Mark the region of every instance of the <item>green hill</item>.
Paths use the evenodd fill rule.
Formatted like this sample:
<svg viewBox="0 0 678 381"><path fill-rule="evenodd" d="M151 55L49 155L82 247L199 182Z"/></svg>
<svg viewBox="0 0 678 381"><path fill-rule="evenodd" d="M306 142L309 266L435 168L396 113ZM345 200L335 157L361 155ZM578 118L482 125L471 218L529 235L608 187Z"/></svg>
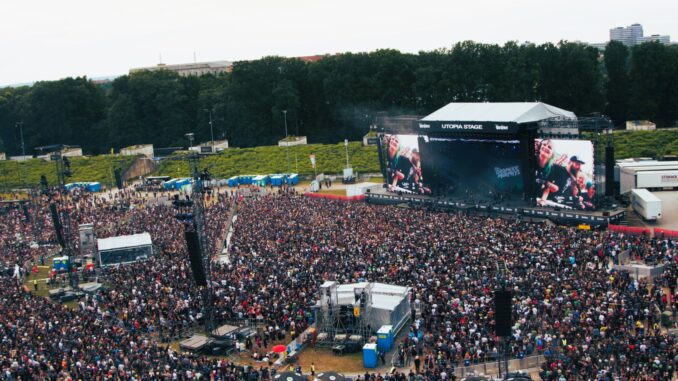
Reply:
<svg viewBox="0 0 678 381"><path fill-rule="evenodd" d="M284 173L288 172L287 156L289 151L290 172L302 175L314 175L310 160L310 155L314 154L316 158L316 173L339 174L346 165L346 156L344 143L331 145L314 144L290 147L268 146L249 148L236 148L226 150L218 154L201 159L201 168L208 168L215 178L227 178L235 175ZM350 163L356 173L380 172L377 149L373 146L365 147L359 142L351 142L348 147ZM188 163L184 160L162 160L154 174L175 177L184 177L189 174ZM178 159L181 153L172 157Z"/></svg>

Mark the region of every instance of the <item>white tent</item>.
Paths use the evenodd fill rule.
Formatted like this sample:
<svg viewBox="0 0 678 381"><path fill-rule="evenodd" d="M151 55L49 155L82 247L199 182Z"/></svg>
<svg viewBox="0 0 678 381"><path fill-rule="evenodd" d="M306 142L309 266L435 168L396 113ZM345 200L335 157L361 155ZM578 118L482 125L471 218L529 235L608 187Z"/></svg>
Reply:
<svg viewBox="0 0 678 381"><path fill-rule="evenodd" d="M149 233L145 232L146 233L113 237L97 240L97 244L98 250L97 254L99 263L101 267L111 265L135 262L147 258L153 254L153 249L151 237Z"/></svg>
<svg viewBox="0 0 678 381"><path fill-rule="evenodd" d="M539 102L515 102L493 103L456 103L450 103L422 119L422 121L457 121L480 122L493 122L516 123L520 124L537 122L543 120L558 117L568 119L575 119L576 115L569 111L553 106Z"/></svg>
<svg viewBox="0 0 678 381"><path fill-rule="evenodd" d="M140 234L128 235L106 238L97 240L97 246L99 251L114 250L148 245L152 245L151 237L149 233L145 232Z"/></svg>

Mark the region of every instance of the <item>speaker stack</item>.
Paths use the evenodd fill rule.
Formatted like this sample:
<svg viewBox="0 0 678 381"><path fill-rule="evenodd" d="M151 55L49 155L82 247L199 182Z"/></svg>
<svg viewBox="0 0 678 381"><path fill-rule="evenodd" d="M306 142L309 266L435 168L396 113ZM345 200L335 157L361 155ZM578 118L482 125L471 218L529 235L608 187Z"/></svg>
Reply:
<svg viewBox="0 0 678 381"><path fill-rule="evenodd" d="M55 229L56 235L59 245L63 248L65 248L65 242L64 238L62 234L62 227L57 209L57 208L55 204L50 204L50 210L53 223Z"/></svg>
<svg viewBox="0 0 678 381"><path fill-rule="evenodd" d="M186 231L185 235L191 267L195 281L198 286L207 286L206 277L203 265L199 239L196 231Z"/></svg>
<svg viewBox="0 0 678 381"><path fill-rule="evenodd" d="M124 186L121 173L121 169L117 168L114 172L115 175L116 185L118 189L122 189Z"/></svg>
<svg viewBox="0 0 678 381"><path fill-rule="evenodd" d="M615 192L614 181L614 155L614 146L607 146L605 150L605 196L614 196Z"/></svg>
<svg viewBox="0 0 678 381"><path fill-rule="evenodd" d="M513 296L511 291L503 290L496 290L494 296L495 308L494 312L495 322L495 335L501 337L507 337L511 335L512 317L512 310L511 305Z"/></svg>

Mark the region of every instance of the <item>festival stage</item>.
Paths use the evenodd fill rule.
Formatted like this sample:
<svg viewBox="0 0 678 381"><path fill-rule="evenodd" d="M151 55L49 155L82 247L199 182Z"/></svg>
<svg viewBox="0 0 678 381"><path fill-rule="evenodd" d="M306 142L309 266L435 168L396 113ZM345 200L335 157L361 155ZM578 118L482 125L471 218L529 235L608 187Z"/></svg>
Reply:
<svg viewBox="0 0 678 381"><path fill-rule="evenodd" d="M556 223L569 224L586 224L592 226L602 226L610 224L617 224L625 218L627 211L623 208L617 208L608 210L590 211L567 210L548 207L540 207L534 206L534 202L511 199L500 201L485 199L466 200L458 197L436 197L393 193L384 188L373 187L365 196L365 201L374 204L404 204L417 207L428 207L434 209L461 210L473 213L488 213L518 216L526 218L547 219Z"/></svg>

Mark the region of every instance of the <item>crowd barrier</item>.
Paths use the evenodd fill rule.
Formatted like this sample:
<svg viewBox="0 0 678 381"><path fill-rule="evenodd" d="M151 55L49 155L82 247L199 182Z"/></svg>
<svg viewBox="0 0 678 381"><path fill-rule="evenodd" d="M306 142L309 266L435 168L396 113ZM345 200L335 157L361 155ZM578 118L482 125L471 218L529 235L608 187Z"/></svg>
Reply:
<svg viewBox="0 0 678 381"><path fill-rule="evenodd" d="M659 228L654 228L654 233L655 237L662 235L665 237L669 237L678 238L678 231L665 229Z"/></svg>
<svg viewBox="0 0 678 381"><path fill-rule="evenodd" d="M303 194L305 196L315 198L321 198L335 200L351 202L364 201L366 196L362 195L350 196L345 196L332 194L318 193L314 193L308 192Z"/></svg>
<svg viewBox="0 0 678 381"><path fill-rule="evenodd" d="M609 226L609 230L615 232L625 233L630 234L645 234L650 235L652 231L648 228L634 227L610 224Z"/></svg>

